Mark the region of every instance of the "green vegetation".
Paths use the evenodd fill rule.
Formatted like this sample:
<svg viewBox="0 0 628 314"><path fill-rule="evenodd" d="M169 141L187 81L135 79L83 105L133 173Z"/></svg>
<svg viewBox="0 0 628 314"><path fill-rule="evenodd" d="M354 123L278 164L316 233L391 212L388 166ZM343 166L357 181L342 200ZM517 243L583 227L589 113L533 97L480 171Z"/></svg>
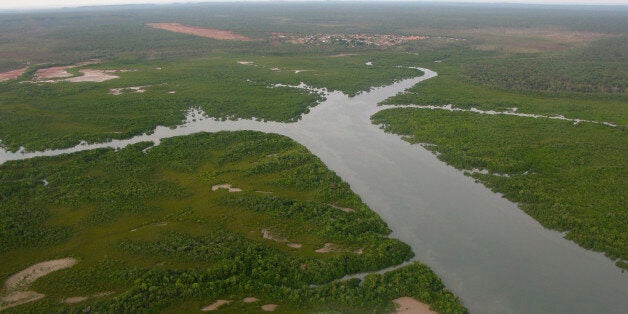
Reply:
<svg viewBox="0 0 628 314"><path fill-rule="evenodd" d="M610 258L628 259L628 235L625 231L625 223L628 218L625 206L628 173L626 169L628 140L625 128L583 123L575 125L571 122L521 117L484 115L467 112L452 112L437 110L399 108L382 111L373 116L373 123L386 125L385 130L397 134L412 135L407 140L414 143L429 143L435 145L425 147L439 153L438 158L460 169L486 169L490 174L474 173L470 175L517 204L521 208L548 228L567 231L566 237L589 249L606 252Z"/></svg>
<svg viewBox="0 0 628 314"><path fill-rule="evenodd" d="M469 66L468 73L472 79L496 88L513 90L530 91L563 92L582 92L623 93L625 96L628 92L628 66L625 53L628 49L628 34L618 38L610 38L596 41L589 46L560 53L518 55L505 57L500 59L483 61Z"/></svg>
<svg viewBox="0 0 628 314"><path fill-rule="evenodd" d="M181 123L187 110L193 107L203 109L209 116L219 118L253 118L289 122L296 121L323 97L319 94L296 88L271 86L279 83L297 85L304 82L312 86L342 91L353 95L374 85L386 84L416 74L415 70L394 67L400 63L409 63L408 57L380 53L371 55L349 56L338 58L320 56L280 57L247 56L235 57L220 56L184 61L120 61L82 67L88 69L119 70L134 70L118 74L120 78L98 83L91 82L23 83L17 81L0 83L0 127L3 131L2 144L13 151L22 146L34 150L74 146L82 140L89 142L99 142L114 138L126 138L152 130L158 125L173 126ZM139 93L123 89L121 95L112 95L110 89L140 86L146 91ZM363 65L367 60L377 60L379 65L368 67ZM239 64L245 60L254 64ZM297 73L293 70L311 70Z"/></svg>
<svg viewBox="0 0 628 314"><path fill-rule="evenodd" d="M525 53L509 51L511 42L492 52L477 51L486 42L485 35L495 30L480 30L469 43L441 46L416 46L422 64L439 60L443 62L425 65L440 75L382 102L386 104L451 105L457 108L505 111L553 116L560 115L570 118L615 123L618 128L589 123L576 124L558 120L421 109L388 109L373 116L373 123L383 124L386 131L406 135L409 142L436 144L425 147L439 153L439 158L459 169L485 169L489 174L475 173L469 174L515 203L546 227L567 232L566 237L586 248L604 252L612 259L618 259L618 266L624 268L628 257L628 236L625 231L626 213L626 140L628 71L622 49L626 44L625 34L595 40L587 44L571 44L556 50ZM556 32L552 41L547 29L540 33L528 30L499 31L500 36L520 39L526 36L535 45L556 45L562 35Z"/></svg>
<svg viewBox="0 0 628 314"><path fill-rule="evenodd" d="M440 75L384 102L390 104L453 105L460 108L503 110L612 122L619 127L541 119L413 109L393 109L378 113L372 120L397 134L411 135L408 141L429 143L442 160L460 169L486 169L490 174L472 173L473 177L513 201L547 227L567 232L567 237L587 248L604 252L627 269L626 142L628 69L625 55L628 32L628 12L625 6L588 7L398 3L356 5L348 3L212 4L133 6L65 10L53 12L0 13L0 72L30 66L21 78L0 83L0 141L8 149L42 150L129 137L153 130L158 125L179 125L189 108L200 108L212 117L223 119L247 118L294 123L323 97L319 93L274 84L306 84L352 95L417 73L399 66L422 66L437 71ZM278 312L386 312L392 310L392 299L409 295L444 313L463 313L467 311L426 266L418 263L362 280L336 280L348 274L376 270L409 260L414 255L406 244L387 237L391 230L334 174L300 145L283 137L250 132L195 135L165 140L156 148L145 142L117 151L102 149L65 156L10 162L0 167L0 279L41 261L70 256L80 260L76 266L42 277L31 288L48 296L42 300L12 308L6 312L79 312L86 309L101 312L194 312L220 298L235 300L221 309L237 313L259 311L259 304L238 301L251 294L266 303L279 303ZM313 46L273 42L272 32L296 35L342 33L424 35L430 38L389 47L351 47L335 43ZM116 74L121 78L98 83L29 83L37 69L57 65L70 65L96 58L102 62L73 69L132 70ZM249 42L223 41L154 29L145 25L151 22L176 22L188 25L229 30L257 39ZM59 303L64 297L93 295L107 291L114 293L74 304ZM211 187L225 182L244 191L235 193ZM328 242L341 248L337 252L315 253ZM356 212L344 212L332 205L352 208ZM133 93L129 87L143 87L144 93ZM264 228L276 239L262 237ZM120 95L110 94L111 90L123 88Z"/></svg>
<svg viewBox="0 0 628 314"><path fill-rule="evenodd" d="M12 308L6 312L79 311L88 307L93 311L114 312L197 310L220 298L237 301L223 307L229 311L255 311L259 305L237 302L250 294L267 303L277 303L279 312L310 311L383 312L394 308L390 300L403 296L416 297L442 313L465 313L465 309L426 266L416 263L382 275L369 275L361 285L358 280L334 281L348 274L382 269L408 260L414 256L407 245L386 236L390 231L382 220L373 212L333 173L303 147L284 137L254 132L222 132L167 139L155 148L144 142L119 150L101 149L69 155L12 162L0 166L0 231L0 253L5 261L0 266L2 279L37 262L69 256L79 259L77 266L50 274L36 281L31 288L47 295L45 299ZM111 295L91 298L78 304L63 304L58 300L77 295L94 295L104 291L113 291ZM327 243L334 243L343 250L327 253L315 253ZM243 190L233 193L212 187L227 183ZM330 204L353 208L353 212L341 211ZM268 230L275 240L262 237L263 230ZM288 246L288 241L301 247Z"/></svg>
<svg viewBox="0 0 628 314"><path fill-rule="evenodd" d="M408 104L444 106L450 104L458 108L468 109L473 108L484 110L508 111L517 107L517 112L546 115L562 115L568 118L609 122L621 125L628 124L628 109L625 105L628 100L628 96L622 95L597 93L589 94L568 93L555 95L535 91L531 92L520 92L508 90L497 90L466 79L460 74L458 66L431 66L430 68L438 72L438 76L415 86L406 92L387 99L383 104Z"/></svg>

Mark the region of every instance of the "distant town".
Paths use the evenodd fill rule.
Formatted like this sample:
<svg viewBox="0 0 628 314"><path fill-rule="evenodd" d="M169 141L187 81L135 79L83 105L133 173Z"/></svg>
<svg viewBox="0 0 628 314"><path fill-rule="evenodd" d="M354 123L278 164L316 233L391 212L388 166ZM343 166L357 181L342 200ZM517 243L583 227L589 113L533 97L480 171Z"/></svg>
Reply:
<svg viewBox="0 0 628 314"><path fill-rule="evenodd" d="M381 47L383 48L401 44L410 41L423 40L428 38L428 36L405 36L386 34L317 34L300 37L295 35L280 33L273 33L271 37L271 41L285 42L297 44L312 45L337 44L344 44L350 47L364 46Z"/></svg>

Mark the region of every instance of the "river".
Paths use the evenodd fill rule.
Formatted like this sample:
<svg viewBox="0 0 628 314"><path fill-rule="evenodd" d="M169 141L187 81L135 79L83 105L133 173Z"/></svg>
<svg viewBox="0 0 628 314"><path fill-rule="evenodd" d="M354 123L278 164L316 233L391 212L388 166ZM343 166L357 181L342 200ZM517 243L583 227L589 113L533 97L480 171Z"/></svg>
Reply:
<svg viewBox="0 0 628 314"><path fill-rule="evenodd" d="M73 148L29 153L0 151L0 162L105 147L117 148L143 141L153 141L157 144L163 138L202 132L229 130L253 130L286 135L305 146L343 179L393 230L393 236L410 245L416 254L416 259L429 265L473 313L625 313L628 308L628 277L602 254L586 250L563 238L562 234L546 229L507 200L437 159L435 155L418 145L411 145L396 135L386 133L370 122L370 116L380 110L379 102L438 74L422 68L426 75L400 81L388 86L378 87L351 98L339 92L326 93L326 99L295 123L262 122L253 120L221 121L205 118L197 111L191 112L184 124L175 128L158 127L152 134L99 144L82 144Z"/></svg>

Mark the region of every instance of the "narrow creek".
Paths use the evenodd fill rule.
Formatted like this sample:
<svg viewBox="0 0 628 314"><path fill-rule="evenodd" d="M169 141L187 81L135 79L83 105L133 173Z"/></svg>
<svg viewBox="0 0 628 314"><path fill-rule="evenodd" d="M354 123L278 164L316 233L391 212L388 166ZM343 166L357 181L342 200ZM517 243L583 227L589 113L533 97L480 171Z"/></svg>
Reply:
<svg viewBox="0 0 628 314"><path fill-rule="evenodd" d="M628 307L628 277L604 255L586 250L563 238L560 233L545 229L513 204L457 170L438 160L436 156L419 145L411 145L396 135L385 133L370 121L370 116L382 109L377 103L438 74L427 69L421 69L426 75L400 81L388 86L378 87L351 98L339 92L326 93L327 99L295 123L262 122L253 120L219 121L203 117L203 112L192 110L184 124L175 128L157 127L152 134L98 144L82 144L72 148L39 152L10 152L0 149L0 163L10 160L55 155L104 147L120 148L133 143L152 140L157 145L164 138L203 132L250 130L283 134L304 145L349 184L362 199L388 223L395 237L409 244L416 254L416 259L429 265L443 280L449 289L459 296L472 313L624 313Z"/></svg>

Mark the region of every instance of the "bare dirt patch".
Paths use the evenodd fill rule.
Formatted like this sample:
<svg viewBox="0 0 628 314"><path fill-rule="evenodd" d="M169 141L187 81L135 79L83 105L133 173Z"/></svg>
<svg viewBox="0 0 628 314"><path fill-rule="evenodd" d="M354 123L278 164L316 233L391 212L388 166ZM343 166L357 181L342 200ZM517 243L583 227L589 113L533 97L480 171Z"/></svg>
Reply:
<svg viewBox="0 0 628 314"><path fill-rule="evenodd" d="M357 250L353 251L333 243L325 243L323 247L314 251L317 253L343 253L350 252L358 255L363 254L363 249L361 248Z"/></svg>
<svg viewBox="0 0 628 314"><path fill-rule="evenodd" d="M73 258L65 258L63 259L47 261L35 264L9 277L5 282L4 288L5 292L0 298L0 310L16 306L22 304L35 301L44 297L45 295L37 292L28 290L29 286L36 280L52 272L71 267L75 265L78 261Z"/></svg>
<svg viewBox="0 0 628 314"><path fill-rule="evenodd" d="M231 302L233 301L229 300L218 300L213 303L201 309L201 311L205 312L209 311L213 311L217 310L222 306Z"/></svg>
<svg viewBox="0 0 628 314"><path fill-rule="evenodd" d="M16 290L22 288L26 288L34 281L52 272L71 267L75 265L78 261L73 258L65 258L63 259L53 260L39 263L31 266L9 277L5 282L5 288L8 290Z"/></svg>
<svg viewBox="0 0 628 314"><path fill-rule="evenodd" d="M45 295L34 291L16 291L8 294L4 296L0 297L0 311L23 304L35 301L45 297Z"/></svg>
<svg viewBox="0 0 628 314"><path fill-rule="evenodd" d="M393 301L397 307L395 314L437 314L437 312L430 310L428 305L410 297L403 297L393 300Z"/></svg>
<svg viewBox="0 0 628 314"><path fill-rule="evenodd" d="M330 206L334 208L339 209L345 212L355 212L355 210L351 208L343 207L338 206L333 204L329 204Z"/></svg>
<svg viewBox="0 0 628 314"><path fill-rule="evenodd" d="M221 185L216 185L212 186L211 190L214 191L218 190L219 189L226 189L230 192L242 192L243 190L239 188L235 188L230 184L219 184Z"/></svg>
<svg viewBox="0 0 628 314"><path fill-rule="evenodd" d="M25 72L27 68L25 68L27 67L19 69L0 73L0 82L17 78Z"/></svg>
<svg viewBox="0 0 628 314"><path fill-rule="evenodd" d="M83 75L67 79L64 81L73 82L102 82L120 77L112 74L114 73L123 72L120 70L99 70L85 69L80 71Z"/></svg>
<svg viewBox="0 0 628 314"><path fill-rule="evenodd" d="M242 300L245 303L252 303L257 302L260 300L254 297L247 297Z"/></svg>
<svg viewBox="0 0 628 314"><path fill-rule="evenodd" d="M74 75L66 70L70 69L91 64L99 63L99 60L91 60L72 65L51 67L39 69L35 72L34 79L36 81L46 80L50 79L71 77Z"/></svg>
<svg viewBox="0 0 628 314"><path fill-rule="evenodd" d="M279 305L273 304L265 304L267 305L262 305L261 308L263 311L270 312L275 311L278 306Z"/></svg>
<svg viewBox="0 0 628 314"><path fill-rule="evenodd" d="M269 230L265 229L261 229L263 239L267 239L280 243L285 243L288 247L295 248L301 248L302 244L298 243L294 243L285 238L279 237L275 235L272 234Z"/></svg>
<svg viewBox="0 0 628 314"><path fill-rule="evenodd" d="M78 296L76 297L71 297L67 298L62 301L63 303L70 304L79 303L85 301L89 299L90 298L82 296Z"/></svg>
<svg viewBox="0 0 628 314"><path fill-rule="evenodd" d="M137 86L118 88L113 88L109 90L109 94L114 95L120 95L126 92L142 93L146 92L146 88L151 86L152 85L148 85L144 86Z"/></svg>
<svg viewBox="0 0 628 314"><path fill-rule="evenodd" d="M67 72L67 70L75 66L57 66L59 67L54 67L39 69L35 72L35 80L39 80L57 78L62 78L74 76L72 75L74 74Z"/></svg>
<svg viewBox="0 0 628 314"><path fill-rule="evenodd" d="M222 40L247 41L251 41L252 39L248 37L225 30L206 28L188 26L177 23L148 23L147 25L153 28L167 30L173 32L181 33Z"/></svg>
<svg viewBox="0 0 628 314"><path fill-rule="evenodd" d="M331 55L328 57L334 58L350 56L355 56L359 54L353 53L342 53L340 54Z"/></svg>

